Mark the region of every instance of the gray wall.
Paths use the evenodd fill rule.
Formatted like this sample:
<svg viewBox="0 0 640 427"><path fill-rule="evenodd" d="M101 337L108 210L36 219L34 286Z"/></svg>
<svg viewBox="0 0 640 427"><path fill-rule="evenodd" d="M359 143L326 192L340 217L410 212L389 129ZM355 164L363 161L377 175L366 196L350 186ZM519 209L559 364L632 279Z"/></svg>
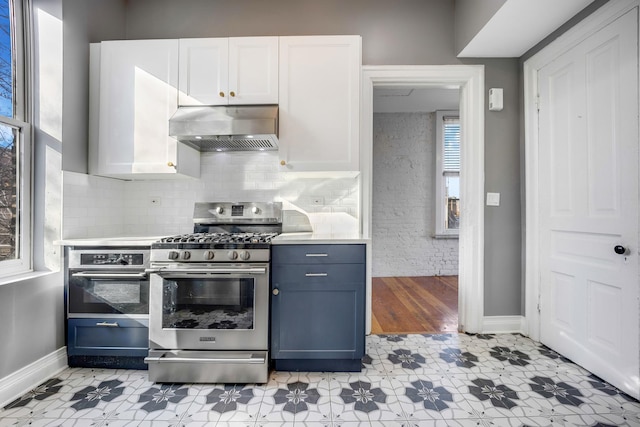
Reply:
<svg viewBox="0 0 640 427"><path fill-rule="evenodd" d="M95 40L124 38L125 30L125 11L123 2L110 0L62 0L62 10L64 26L63 37L63 115L64 119L63 123L62 166L63 170L88 174L87 156L88 152L87 138L88 130L88 107L89 103L87 90L89 82L88 66L89 62L89 43Z"/></svg>
<svg viewBox="0 0 640 427"><path fill-rule="evenodd" d="M453 45L453 22L454 0L273 0L269 1L261 0L127 0L127 14L126 39L198 37L255 36L278 35L314 35L357 34L363 37L363 64L375 65L404 64L448 64L456 62Z"/></svg>
<svg viewBox="0 0 640 427"><path fill-rule="evenodd" d="M504 108L501 112L485 110L485 192L497 192L501 194L499 207L485 207L485 315L490 316L525 314L521 305L524 292L524 284L521 279L521 223L520 170L525 168L521 163L519 138L519 107L520 103L519 80L519 69L517 60L487 60L484 65L492 72L485 75L485 88L487 93L490 88L504 88Z"/></svg>
<svg viewBox="0 0 640 427"><path fill-rule="evenodd" d="M466 46L504 4L507 0L455 0L455 18L454 22L455 36L455 50L456 54L460 53Z"/></svg>
<svg viewBox="0 0 640 427"><path fill-rule="evenodd" d="M34 165L33 182L34 192L32 210L38 219L34 220L33 240L34 266L44 274L0 285L0 345L3 351L0 360L0 379L55 351L64 345L63 281L60 271L60 254L51 242L59 236L59 221L61 208L59 199L60 187L56 179L60 174L60 142L56 136L60 117L48 113L39 103L42 85L62 85L61 81L52 81L56 74L40 79L37 74L33 93L37 103L34 107ZM34 20L35 30L35 54L34 69L46 71L49 64L39 58L41 24L48 30L53 28L53 34L42 34L49 43L62 42L56 36L62 32L62 0L33 0L33 6L38 12ZM47 120L46 132L41 124ZM45 95L42 102L46 103L48 99Z"/></svg>
<svg viewBox="0 0 640 427"><path fill-rule="evenodd" d="M267 2L260 0L189 0L177 2L173 0L128 0L126 4L126 39L282 35L360 34L363 38L363 65L392 65L485 64L486 91L491 87L504 87L504 111L497 113L486 111L485 129L486 159L486 188L503 193L501 207L486 209L485 234L488 249L485 254L485 315L523 315L521 307L522 290L520 257L521 239L519 141L519 125L517 111L519 101L517 59L457 59L454 44L455 1L451 0L353 0L346 2L342 0L274 0Z"/></svg>
<svg viewBox="0 0 640 427"><path fill-rule="evenodd" d="M88 42L93 38L116 38L124 34L124 5L121 1L105 0L34 0L34 63L35 79L33 91L34 99L34 196L33 205L34 225L33 236L34 268L43 274L0 286L0 341L3 352L0 358L0 379L65 346L63 279L60 268L62 260L61 249L52 242L61 238L61 170L65 167L71 170L86 172L88 83ZM41 52L40 40L53 44L54 49L63 52L62 74L56 69L52 74L48 67L59 62L49 56L50 51ZM62 87L62 112L52 111L50 93L59 94ZM102 21L107 18L117 18L113 21ZM42 49L50 49L52 45L48 45Z"/></svg>

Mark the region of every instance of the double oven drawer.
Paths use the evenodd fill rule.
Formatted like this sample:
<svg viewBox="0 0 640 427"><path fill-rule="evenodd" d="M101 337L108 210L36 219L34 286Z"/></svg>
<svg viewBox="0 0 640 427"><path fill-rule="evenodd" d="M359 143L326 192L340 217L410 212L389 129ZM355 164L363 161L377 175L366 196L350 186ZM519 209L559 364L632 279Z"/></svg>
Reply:
<svg viewBox="0 0 640 427"><path fill-rule="evenodd" d="M144 247L109 247L81 247L67 248L65 280L67 331L67 349L69 366L145 369L144 358L148 353L149 301L150 280L146 272L149 259L149 249Z"/></svg>
<svg viewBox="0 0 640 427"><path fill-rule="evenodd" d="M84 355L91 356L105 356L122 354L144 357L148 352L148 319L142 319L108 318L72 318L68 320L68 356Z"/></svg>

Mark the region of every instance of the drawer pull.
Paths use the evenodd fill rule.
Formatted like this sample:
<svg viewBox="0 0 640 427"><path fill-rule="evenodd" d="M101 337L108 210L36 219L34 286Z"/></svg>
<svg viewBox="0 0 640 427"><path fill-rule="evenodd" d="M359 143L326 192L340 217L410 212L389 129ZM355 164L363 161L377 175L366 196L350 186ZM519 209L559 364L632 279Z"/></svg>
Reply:
<svg viewBox="0 0 640 427"><path fill-rule="evenodd" d="M98 322L97 321L96 326L109 327L119 327L119 324L116 322Z"/></svg>
<svg viewBox="0 0 640 427"><path fill-rule="evenodd" d="M326 277L329 275L326 273L306 273L305 276L308 277Z"/></svg>
<svg viewBox="0 0 640 427"><path fill-rule="evenodd" d="M208 357L204 356L198 357L179 357L173 356L169 357L165 354L158 357L145 357L144 362L148 364L151 363L158 363L162 364L167 363L210 364L226 363L241 364L266 364L266 358L258 355L252 355L248 358L220 357Z"/></svg>
<svg viewBox="0 0 640 427"><path fill-rule="evenodd" d="M326 253L308 253L307 252L306 257L326 257L329 255Z"/></svg>

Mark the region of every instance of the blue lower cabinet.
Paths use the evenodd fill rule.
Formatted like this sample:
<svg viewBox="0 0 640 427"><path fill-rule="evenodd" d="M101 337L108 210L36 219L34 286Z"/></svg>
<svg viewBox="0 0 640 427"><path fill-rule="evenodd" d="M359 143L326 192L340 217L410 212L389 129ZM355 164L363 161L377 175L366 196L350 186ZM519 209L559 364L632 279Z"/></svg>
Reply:
<svg viewBox="0 0 640 427"><path fill-rule="evenodd" d="M116 368L147 369L144 359L148 354L148 319L102 318L69 318L67 322L67 349L69 366L76 367L93 367Z"/></svg>
<svg viewBox="0 0 640 427"><path fill-rule="evenodd" d="M360 371L365 350L365 282L366 272L364 263L336 263L335 259L323 264L315 256L312 263L305 264L287 263L298 261L300 257L290 256L298 250L313 253L325 253L313 250L326 250L326 247L316 248L312 245L273 246L272 280L271 351L275 370L336 371ZM365 245L339 245L349 247L347 260L364 259ZM277 254L281 249L285 254Z"/></svg>

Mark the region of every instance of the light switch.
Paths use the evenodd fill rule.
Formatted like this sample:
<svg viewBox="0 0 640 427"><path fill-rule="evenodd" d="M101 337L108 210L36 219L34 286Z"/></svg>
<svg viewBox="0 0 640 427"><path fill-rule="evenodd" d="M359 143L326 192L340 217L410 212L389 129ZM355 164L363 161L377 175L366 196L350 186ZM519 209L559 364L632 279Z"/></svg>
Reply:
<svg viewBox="0 0 640 427"><path fill-rule="evenodd" d="M501 111L503 108L503 88L491 88L489 91L489 111Z"/></svg>
<svg viewBox="0 0 640 427"><path fill-rule="evenodd" d="M489 206L499 206L500 204L500 193L492 193L488 192L486 198L486 205Z"/></svg>

